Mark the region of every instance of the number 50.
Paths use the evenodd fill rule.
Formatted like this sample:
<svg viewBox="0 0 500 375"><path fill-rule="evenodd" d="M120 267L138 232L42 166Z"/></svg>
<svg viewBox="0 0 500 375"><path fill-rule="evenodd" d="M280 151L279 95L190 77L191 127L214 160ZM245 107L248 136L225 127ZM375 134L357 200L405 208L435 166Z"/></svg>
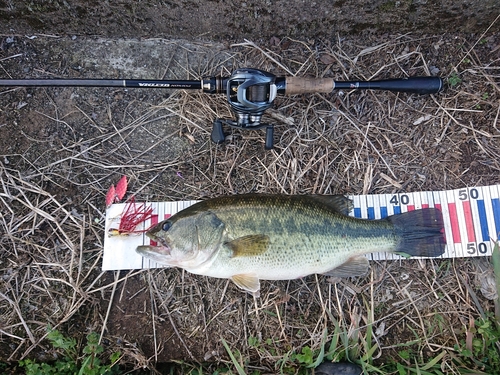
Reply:
<svg viewBox="0 0 500 375"><path fill-rule="evenodd" d="M486 254L487 252L487 246L484 242L480 242L482 243L477 244L477 249L476 248L476 243L468 243L467 246L467 253L472 255L473 254L477 253L475 252L477 251L481 254Z"/></svg>

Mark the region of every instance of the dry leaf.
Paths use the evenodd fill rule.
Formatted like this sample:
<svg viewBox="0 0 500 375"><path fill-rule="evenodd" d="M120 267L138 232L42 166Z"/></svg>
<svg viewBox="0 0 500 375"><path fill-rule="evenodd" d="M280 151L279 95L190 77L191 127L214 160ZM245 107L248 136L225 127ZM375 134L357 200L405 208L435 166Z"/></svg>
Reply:
<svg viewBox="0 0 500 375"><path fill-rule="evenodd" d="M320 56L320 61L325 64L328 65L332 64L336 62L335 58L329 54L324 54Z"/></svg>
<svg viewBox="0 0 500 375"><path fill-rule="evenodd" d="M428 115L430 114L423 116L419 118L413 122L413 125L418 125L432 118L432 115Z"/></svg>

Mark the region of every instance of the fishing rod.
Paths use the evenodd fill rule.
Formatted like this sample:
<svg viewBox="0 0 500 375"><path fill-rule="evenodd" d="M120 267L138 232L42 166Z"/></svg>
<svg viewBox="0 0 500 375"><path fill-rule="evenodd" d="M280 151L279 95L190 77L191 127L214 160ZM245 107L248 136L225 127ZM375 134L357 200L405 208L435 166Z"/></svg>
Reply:
<svg viewBox="0 0 500 375"><path fill-rule="evenodd" d="M215 119L213 125L211 136L212 141L218 144L225 141L223 125L250 130L266 128L265 149L273 149L273 143L274 125L261 123L264 111L271 107L277 95L289 95L319 93L329 93L335 90L380 90L421 94L431 94L438 93L443 87L443 80L438 77L412 77L400 79L393 79L369 81L336 81L331 78L285 77L278 77L271 73L253 68L242 68L234 71L230 77L211 77L198 80L151 80L129 79L0 79L0 87L14 86L21 87L110 87L133 88L161 88L168 89L201 90L205 93L212 94L225 94L237 120L223 119Z"/></svg>

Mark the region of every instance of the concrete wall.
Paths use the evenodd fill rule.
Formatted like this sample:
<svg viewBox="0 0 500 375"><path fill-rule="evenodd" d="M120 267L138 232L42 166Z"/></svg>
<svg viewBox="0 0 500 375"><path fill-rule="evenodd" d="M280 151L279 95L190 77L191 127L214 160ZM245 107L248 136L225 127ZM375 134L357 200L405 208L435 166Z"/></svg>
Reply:
<svg viewBox="0 0 500 375"><path fill-rule="evenodd" d="M318 36L333 37L339 33L356 33L364 31L417 32L429 33L460 32L484 32L500 13L500 0L303 0L266 0L250 1L194 0L174 0L168 1L154 0L0 0L0 34L29 33L50 33L62 35L97 35L111 37L157 37L202 38L214 40L227 39L284 37L311 38ZM498 31L500 22L496 22L491 31Z"/></svg>

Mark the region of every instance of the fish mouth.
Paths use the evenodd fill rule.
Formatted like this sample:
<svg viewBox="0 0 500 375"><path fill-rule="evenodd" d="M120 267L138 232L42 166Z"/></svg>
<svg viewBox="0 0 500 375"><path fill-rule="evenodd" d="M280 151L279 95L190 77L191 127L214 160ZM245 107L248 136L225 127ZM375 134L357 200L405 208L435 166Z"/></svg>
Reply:
<svg viewBox="0 0 500 375"><path fill-rule="evenodd" d="M136 247L136 251L137 253L142 256L153 260L159 263L166 264L168 265L168 261L170 258L171 253L171 249L167 246L159 246L144 245Z"/></svg>
<svg viewBox="0 0 500 375"><path fill-rule="evenodd" d="M146 236L150 238L151 240L160 244L160 246L152 246L152 245L149 247L162 247L167 248L169 253L170 253L170 248L165 239L161 237L159 237L152 233L147 232L146 235Z"/></svg>
<svg viewBox="0 0 500 375"><path fill-rule="evenodd" d="M138 246L136 251L142 255L150 257L154 254L154 256L171 256L171 249L167 242L164 238L157 236L152 233L146 233L147 237L149 237L152 241L157 243L157 245L148 245Z"/></svg>

